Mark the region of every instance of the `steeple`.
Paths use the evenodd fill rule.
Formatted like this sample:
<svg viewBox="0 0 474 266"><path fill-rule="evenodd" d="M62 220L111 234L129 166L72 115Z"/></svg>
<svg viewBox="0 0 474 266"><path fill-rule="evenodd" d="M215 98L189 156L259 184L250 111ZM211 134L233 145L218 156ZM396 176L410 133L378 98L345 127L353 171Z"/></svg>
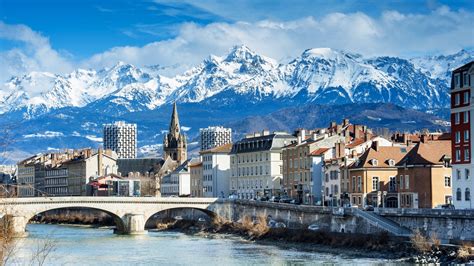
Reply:
<svg viewBox="0 0 474 266"><path fill-rule="evenodd" d="M185 135L180 132L180 128L179 119L178 115L176 101L173 105L173 109L171 117L170 125L168 134L165 135L163 141L163 154L165 159L170 158L175 161L179 163L183 163L187 158L187 146L186 139Z"/></svg>
<svg viewBox="0 0 474 266"><path fill-rule="evenodd" d="M171 121L169 129L169 133L173 135L175 138L179 137L180 131L179 119L178 115L176 102L174 102L173 107L172 115L171 117Z"/></svg>

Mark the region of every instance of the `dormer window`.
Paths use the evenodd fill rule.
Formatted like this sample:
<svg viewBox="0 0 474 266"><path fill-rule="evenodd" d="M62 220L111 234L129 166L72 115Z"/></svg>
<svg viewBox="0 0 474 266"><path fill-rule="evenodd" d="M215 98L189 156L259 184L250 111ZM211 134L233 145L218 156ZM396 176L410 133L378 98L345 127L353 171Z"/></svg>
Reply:
<svg viewBox="0 0 474 266"><path fill-rule="evenodd" d="M378 160L376 159L372 159L371 162L372 165L374 166L378 166Z"/></svg>
<svg viewBox="0 0 474 266"><path fill-rule="evenodd" d="M391 166L395 166L395 161L393 159L389 159L388 161L388 165Z"/></svg>

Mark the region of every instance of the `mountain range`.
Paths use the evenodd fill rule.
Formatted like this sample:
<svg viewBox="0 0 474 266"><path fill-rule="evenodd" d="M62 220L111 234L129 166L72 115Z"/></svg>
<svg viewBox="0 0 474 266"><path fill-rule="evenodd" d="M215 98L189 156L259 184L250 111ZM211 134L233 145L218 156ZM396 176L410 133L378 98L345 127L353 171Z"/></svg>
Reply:
<svg viewBox="0 0 474 266"><path fill-rule="evenodd" d="M293 121L307 121L299 126L311 127L320 126L330 118L338 120L351 116L370 126L403 130L414 130L413 122L419 127L445 129L449 103L449 86L451 70L474 59L474 51L462 50L455 54L406 59L395 57L377 57L367 58L360 55L327 48L306 49L301 55L285 64L257 53L244 46L235 46L224 56L210 56L197 66L175 77L166 77L160 74L160 69L154 66L138 67L121 62L112 67L98 70L80 69L66 75L38 72L12 78L0 86L0 125L8 129L15 142L9 149L8 158L16 158L50 149L77 148L87 146L95 147L100 144L102 124L120 120L137 123L139 127L139 143L145 153L161 144L162 135L167 128L172 103L177 102L183 127L191 141L195 140L199 128L217 124L233 126L237 138L246 130L283 129L281 125L296 125ZM383 113L388 111L414 115L414 119L401 116L394 120ZM250 116L263 122L253 128L241 126L249 124ZM305 120L300 117L311 113L316 119Z"/></svg>

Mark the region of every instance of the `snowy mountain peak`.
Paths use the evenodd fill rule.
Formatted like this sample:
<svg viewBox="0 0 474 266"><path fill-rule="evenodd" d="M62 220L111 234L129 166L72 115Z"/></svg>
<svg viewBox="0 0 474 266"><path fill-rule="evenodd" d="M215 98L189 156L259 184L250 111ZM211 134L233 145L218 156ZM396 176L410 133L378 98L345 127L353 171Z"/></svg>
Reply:
<svg viewBox="0 0 474 266"><path fill-rule="evenodd" d="M315 48L306 50L298 57L287 64L278 65L276 61L257 53L244 45L232 47L223 57L211 55L200 64L181 75L170 77L160 76L158 68L148 67L141 68L124 62L118 62L112 67L99 70L78 69L65 76L42 72L33 72L27 75L12 78L1 86L0 95L0 113L25 109L28 116L46 113L50 110L71 106L78 107L108 105L113 105L129 112L154 109L162 105L173 101L198 103L209 100L215 100L219 105L235 101L239 97L239 101L255 103L261 101L284 101L298 103L310 102L323 103L372 102L389 102L419 109L447 107L449 101L448 84L449 78L445 75L454 68L474 59L474 51L463 50L453 55L418 58L408 60L395 57L378 57L366 60L362 56L328 48Z"/></svg>

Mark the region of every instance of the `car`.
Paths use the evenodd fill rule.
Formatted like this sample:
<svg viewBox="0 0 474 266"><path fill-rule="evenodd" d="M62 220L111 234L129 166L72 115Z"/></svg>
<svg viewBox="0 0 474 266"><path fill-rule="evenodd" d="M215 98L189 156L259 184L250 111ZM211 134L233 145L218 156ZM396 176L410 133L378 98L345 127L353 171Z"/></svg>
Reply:
<svg viewBox="0 0 474 266"><path fill-rule="evenodd" d="M315 231L321 230L320 229L320 228L318 224L312 224L308 226L308 230Z"/></svg>
<svg viewBox="0 0 474 266"><path fill-rule="evenodd" d="M293 200L291 198L287 197L283 197L278 201L281 203L289 203Z"/></svg>
<svg viewBox="0 0 474 266"><path fill-rule="evenodd" d="M269 199L269 197L268 196L264 196L257 199L260 201L268 201Z"/></svg>
<svg viewBox="0 0 474 266"><path fill-rule="evenodd" d="M374 211L374 207L372 205L368 205L364 207L364 210L367 211Z"/></svg>
<svg viewBox="0 0 474 266"><path fill-rule="evenodd" d="M238 196L236 195L229 195L229 197L227 198L232 199L238 199Z"/></svg>
<svg viewBox="0 0 474 266"><path fill-rule="evenodd" d="M290 201L291 204L300 205L301 204L300 200L296 199L294 199Z"/></svg>
<svg viewBox="0 0 474 266"><path fill-rule="evenodd" d="M280 197L278 196L273 196L268 200L271 202L279 202L280 201Z"/></svg>
<svg viewBox="0 0 474 266"><path fill-rule="evenodd" d="M443 204L442 206L441 204L441 209L449 209L454 210L455 208L456 207L452 204Z"/></svg>
<svg viewBox="0 0 474 266"><path fill-rule="evenodd" d="M181 216L175 216L174 219L177 220L183 220L183 217Z"/></svg>

